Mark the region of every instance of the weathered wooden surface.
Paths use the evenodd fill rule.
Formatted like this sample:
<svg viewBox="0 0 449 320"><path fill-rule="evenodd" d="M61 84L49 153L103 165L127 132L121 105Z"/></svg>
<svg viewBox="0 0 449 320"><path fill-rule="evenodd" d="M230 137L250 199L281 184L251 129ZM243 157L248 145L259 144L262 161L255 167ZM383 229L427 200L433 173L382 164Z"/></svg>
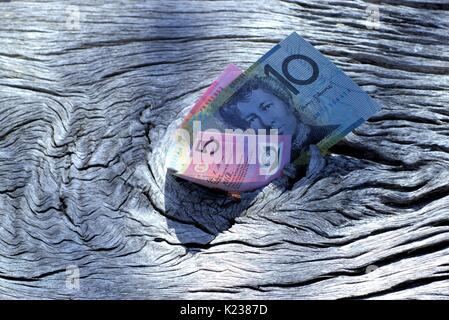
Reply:
<svg viewBox="0 0 449 320"><path fill-rule="evenodd" d="M144 1L142 2L74 1L81 12L79 30L68 30L66 3L12 1L0 4L0 297L7 298L390 298L449 298L449 1L384 0L380 2L380 28L372 30L365 27L367 1ZM384 110L349 136L328 158L326 168L315 180L286 189L282 184L272 184L261 191L244 195L240 204L191 184L176 182L163 171L164 141L168 128L187 111L189 106L229 62L245 68L294 29L317 47L382 104ZM79 290L66 284L68 266L78 266L81 278Z"/></svg>

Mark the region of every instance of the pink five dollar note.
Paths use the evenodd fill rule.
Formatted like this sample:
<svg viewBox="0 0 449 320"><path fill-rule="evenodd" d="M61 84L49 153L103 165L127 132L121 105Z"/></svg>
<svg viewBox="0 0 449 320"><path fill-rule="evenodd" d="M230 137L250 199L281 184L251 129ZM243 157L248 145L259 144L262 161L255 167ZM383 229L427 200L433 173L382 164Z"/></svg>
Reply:
<svg viewBox="0 0 449 320"><path fill-rule="evenodd" d="M253 190L264 186L280 176L285 165L290 162L291 137L286 135L279 135L275 132L254 132L229 129L222 132L215 130L201 131L201 117L195 119L201 111L205 110L218 94L243 72L233 64L227 66L227 67L198 100L184 119L180 127L173 133L167 156L167 169L171 174L207 187L233 192L239 192ZM194 123L193 130L186 130L186 125L193 117ZM207 115L207 112L201 112L202 116Z"/></svg>

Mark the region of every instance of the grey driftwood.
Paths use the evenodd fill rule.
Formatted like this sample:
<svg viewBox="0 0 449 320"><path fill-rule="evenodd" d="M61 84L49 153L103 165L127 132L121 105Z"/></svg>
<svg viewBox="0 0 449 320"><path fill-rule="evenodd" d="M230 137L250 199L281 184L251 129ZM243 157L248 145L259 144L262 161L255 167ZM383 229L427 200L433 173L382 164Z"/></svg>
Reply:
<svg viewBox="0 0 449 320"><path fill-rule="evenodd" d="M382 1L170 1L79 1L74 9L63 2L0 2L0 298L253 298L257 299L302 298L449 298L449 1L386 0ZM214 78L229 62L245 68L292 31L297 31L349 75L383 106L383 110L333 148L325 168L310 181L300 181L290 189L280 180L256 192L243 194L241 202L165 175L163 168L167 134ZM366 25L371 6L379 5L380 24L374 27ZM79 272L79 289L73 277ZM79 26L74 20L79 9Z"/></svg>

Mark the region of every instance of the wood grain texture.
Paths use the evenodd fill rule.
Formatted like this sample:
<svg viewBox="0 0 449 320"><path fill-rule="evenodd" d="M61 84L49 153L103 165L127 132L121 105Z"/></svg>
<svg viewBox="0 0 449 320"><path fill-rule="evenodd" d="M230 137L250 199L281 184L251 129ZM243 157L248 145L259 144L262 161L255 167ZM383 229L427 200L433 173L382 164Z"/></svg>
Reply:
<svg viewBox="0 0 449 320"><path fill-rule="evenodd" d="M72 1L80 12L79 30L69 29L67 3L14 1L0 3L0 297L4 299L39 298L135 298L139 299L198 298L310 299L315 298L449 298L449 1L388 0L372 2L380 7L380 29L366 28L368 1L195 1L175 0L171 1ZM203 188L167 177L163 169L167 135L193 103L226 65L233 62L244 69L293 30L308 40L382 104L383 110L333 149L321 174L311 181L300 181L290 190L280 181L256 192L243 194L240 204ZM70 265L80 269L80 289L67 286Z"/></svg>

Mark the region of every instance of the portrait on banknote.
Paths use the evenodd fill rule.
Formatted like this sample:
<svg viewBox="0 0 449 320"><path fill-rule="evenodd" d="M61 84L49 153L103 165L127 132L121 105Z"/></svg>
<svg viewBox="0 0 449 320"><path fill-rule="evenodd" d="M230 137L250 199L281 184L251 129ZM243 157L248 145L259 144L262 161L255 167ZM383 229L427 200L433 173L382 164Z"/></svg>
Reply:
<svg viewBox="0 0 449 320"><path fill-rule="evenodd" d="M278 134L291 136L292 146L292 154L297 155L302 149L307 148L311 144L316 144L338 127L338 125L326 125L320 126L308 124L300 115L294 107L294 102L289 93L277 80L267 77L255 76L248 81L237 91L230 98L219 110L220 116L229 128L236 128L244 130L249 129L257 130L266 128L267 132L272 129L277 129Z"/></svg>

